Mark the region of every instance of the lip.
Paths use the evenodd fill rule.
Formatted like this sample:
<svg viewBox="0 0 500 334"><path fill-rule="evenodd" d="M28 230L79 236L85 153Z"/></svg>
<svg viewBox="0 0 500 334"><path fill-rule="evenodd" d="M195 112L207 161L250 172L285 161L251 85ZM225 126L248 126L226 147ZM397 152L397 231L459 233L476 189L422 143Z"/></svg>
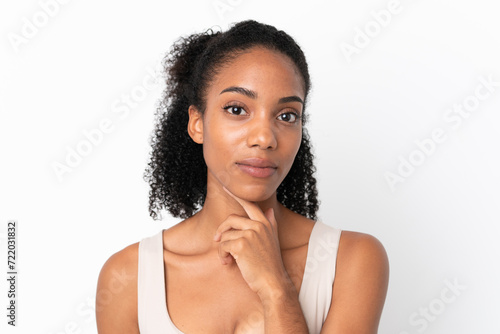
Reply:
<svg viewBox="0 0 500 334"><path fill-rule="evenodd" d="M276 164L269 160L258 158L249 158L236 162L239 168L244 172L254 177L264 178L272 175L276 172L277 168Z"/></svg>
<svg viewBox="0 0 500 334"><path fill-rule="evenodd" d="M275 173L277 169L272 167L258 167L247 165L237 163L238 167L244 172L254 177L263 178L269 177Z"/></svg>
<svg viewBox="0 0 500 334"><path fill-rule="evenodd" d="M264 168L271 168L276 169L277 165L270 161L265 159L255 158L249 158L236 162L236 164L249 166L253 167Z"/></svg>

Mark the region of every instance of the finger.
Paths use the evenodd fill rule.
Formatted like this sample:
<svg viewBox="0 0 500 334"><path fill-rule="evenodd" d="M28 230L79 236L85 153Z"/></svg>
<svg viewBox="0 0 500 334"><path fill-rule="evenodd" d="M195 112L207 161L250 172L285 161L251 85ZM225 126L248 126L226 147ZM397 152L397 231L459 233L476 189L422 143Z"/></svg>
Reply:
<svg viewBox="0 0 500 334"><path fill-rule="evenodd" d="M223 186L223 189L241 205L251 220L262 221L266 218L264 214L260 208L256 203L248 201L244 199L242 199L231 193L227 188Z"/></svg>
<svg viewBox="0 0 500 334"><path fill-rule="evenodd" d="M221 234L220 238L220 242L222 243L227 241L236 240L241 238L245 238L247 240L251 240L255 236L252 234L257 233L253 230L251 229L247 229L245 230L229 230Z"/></svg>
<svg viewBox="0 0 500 334"><path fill-rule="evenodd" d="M245 237L239 237L241 238L236 238L232 240L228 240L224 241L219 244L219 256L223 264L230 264L233 260L237 263L240 256L247 254L249 247L251 247L249 240ZM243 230L239 232L244 232Z"/></svg>
<svg viewBox="0 0 500 334"><path fill-rule="evenodd" d="M238 256L237 250L241 244L242 240L241 238L236 238L238 239L224 241L219 244L219 249L218 251L220 260L222 264L229 264L234 261L237 262Z"/></svg>
<svg viewBox="0 0 500 334"><path fill-rule="evenodd" d="M241 247L234 247L237 246L241 246L244 240L243 239L248 237L249 230L230 230L225 232L221 235L219 247L219 257L222 264L230 264L233 260L236 261L237 256L235 253L235 248L241 251Z"/></svg>
<svg viewBox="0 0 500 334"><path fill-rule="evenodd" d="M274 209L272 208L266 209L265 216L270 223L271 223L273 227L277 232L278 226L277 221L274 214Z"/></svg>
<svg viewBox="0 0 500 334"><path fill-rule="evenodd" d="M254 228L254 224L259 223L246 218L235 215L231 215L219 225L215 233L213 240L215 241L219 241L222 234L223 233L232 229L237 230L245 230Z"/></svg>
<svg viewBox="0 0 500 334"><path fill-rule="evenodd" d="M221 244L220 244L218 253L221 264L225 265L228 264L232 263L234 259L230 252L229 252L221 247L223 245Z"/></svg>

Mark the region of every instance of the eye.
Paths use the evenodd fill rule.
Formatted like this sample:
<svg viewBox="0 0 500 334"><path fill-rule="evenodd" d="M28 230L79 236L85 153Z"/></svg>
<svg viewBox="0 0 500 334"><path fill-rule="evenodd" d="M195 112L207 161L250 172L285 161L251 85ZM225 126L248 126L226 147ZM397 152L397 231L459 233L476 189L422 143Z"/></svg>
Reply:
<svg viewBox="0 0 500 334"><path fill-rule="evenodd" d="M281 121L282 120L288 123L296 123L300 119L300 115L294 112L287 112L279 115L278 117L281 117ZM285 115L288 116L284 118L281 116ZM292 118L292 121L290 121L290 118Z"/></svg>
<svg viewBox="0 0 500 334"><path fill-rule="evenodd" d="M222 108L227 111L229 113L233 115L240 115L243 111L246 113L245 109L243 107L235 105L230 105Z"/></svg>

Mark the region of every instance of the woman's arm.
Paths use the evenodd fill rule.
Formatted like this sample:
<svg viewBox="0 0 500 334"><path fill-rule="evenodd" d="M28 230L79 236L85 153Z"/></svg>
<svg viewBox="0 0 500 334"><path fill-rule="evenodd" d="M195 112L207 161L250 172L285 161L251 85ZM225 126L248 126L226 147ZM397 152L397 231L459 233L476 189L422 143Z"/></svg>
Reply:
<svg viewBox="0 0 500 334"><path fill-rule="evenodd" d="M287 276L280 281L275 283L275 287L269 287L269 293L260 295L261 301L263 305L264 313L265 333L270 333L277 334L281 333L308 334L308 330L304 316L298 299L298 295L295 287L291 279Z"/></svg>
<svg viewBox="0 0 500 334"><path fill-rule="evenodd" d="M249 218L233 214L220 224L214 237L214 241L219 242L219 256L223 265L236 261L244 279L252 290L257 293L263 305L265 333L279 334L284 333L304 334L308 332L307 325L298 300L298 295L294 285L285 269L281 255L278 234L278 226L273 209L269 208L264 213L257 204L237 197L223 186L224 190L240 203Z"/></svg>
<svg viewBox="0 0 500 334"><path fill-rule="evenodd" d="M98 333L101 334L139 334L137 311L137 287L138 243L135 243L112 255L102 267L98 280L96 295L96 317Z"/></svg>
<svg viewBox="0 0 500 334"><path fill-rule="evenodd" d="M389 277L389 266L387 254L381 242L371 235L348 231L342 231L338 250L335 281L334 281L331 306L326 320L320 333L338 334L377 334L379 323L386 297Z"/></svg>

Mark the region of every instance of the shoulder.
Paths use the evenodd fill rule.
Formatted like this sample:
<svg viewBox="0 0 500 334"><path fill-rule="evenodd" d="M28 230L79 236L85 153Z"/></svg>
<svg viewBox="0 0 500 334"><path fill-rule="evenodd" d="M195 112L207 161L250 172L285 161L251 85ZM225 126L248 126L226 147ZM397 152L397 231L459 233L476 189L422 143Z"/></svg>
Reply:
<svg viewBox="0 0 500 334"><path fill-rule="evenodd" d="M316 221L301 215L285 207L283 207L285 222L282 227L278 227L279 241L282 249L295 249L301 247L307 247L309 242L311 233Z"/></svg>
<svg viewBox="0 0 500 334"><path fill-rule="evenodd" d="M338 295L347 294L358 288L363 287L367 290L376 289L381 291L385 291L387 287L389 274L389 263L387 254L385 249L381 242L375 237L369 234L350 231L342 231L339 244L337 259L337 271L335 281L340 286L344 288L335 291Z"/></svg>
<svg viewBox="0 0 500 334"><path fill-rule="evenodd" d="M356 330L350 332L363 333L376 333L385 301L388 286L389 274L389 263L387 254L383 245L377 238L369 234L350 231L342 231L339 243L336 268L336 274L333 288L331 308L324 326L327 330L332 328L332 332L344 331L348 328Z"/></svg>
<svg viewBox="0 0 500 334"><path fill-rule="evenodd" d="M99 275L96 294L96 317L98 330L100 334L121 332L119 333L139 333L137 318L137 281L138 255L139 243L134 243L117 252L110 256L104 264Z"/></svg>
<svg viewBox="0 0 500 334"><path fill-rule="evenodd" d="M350 231L342 231L339 243L338 258L339 265L350 271L353 270L360 270L362 271L388 268L388 261L387 254L383 245L377 238L369 234Z"/></svg>

